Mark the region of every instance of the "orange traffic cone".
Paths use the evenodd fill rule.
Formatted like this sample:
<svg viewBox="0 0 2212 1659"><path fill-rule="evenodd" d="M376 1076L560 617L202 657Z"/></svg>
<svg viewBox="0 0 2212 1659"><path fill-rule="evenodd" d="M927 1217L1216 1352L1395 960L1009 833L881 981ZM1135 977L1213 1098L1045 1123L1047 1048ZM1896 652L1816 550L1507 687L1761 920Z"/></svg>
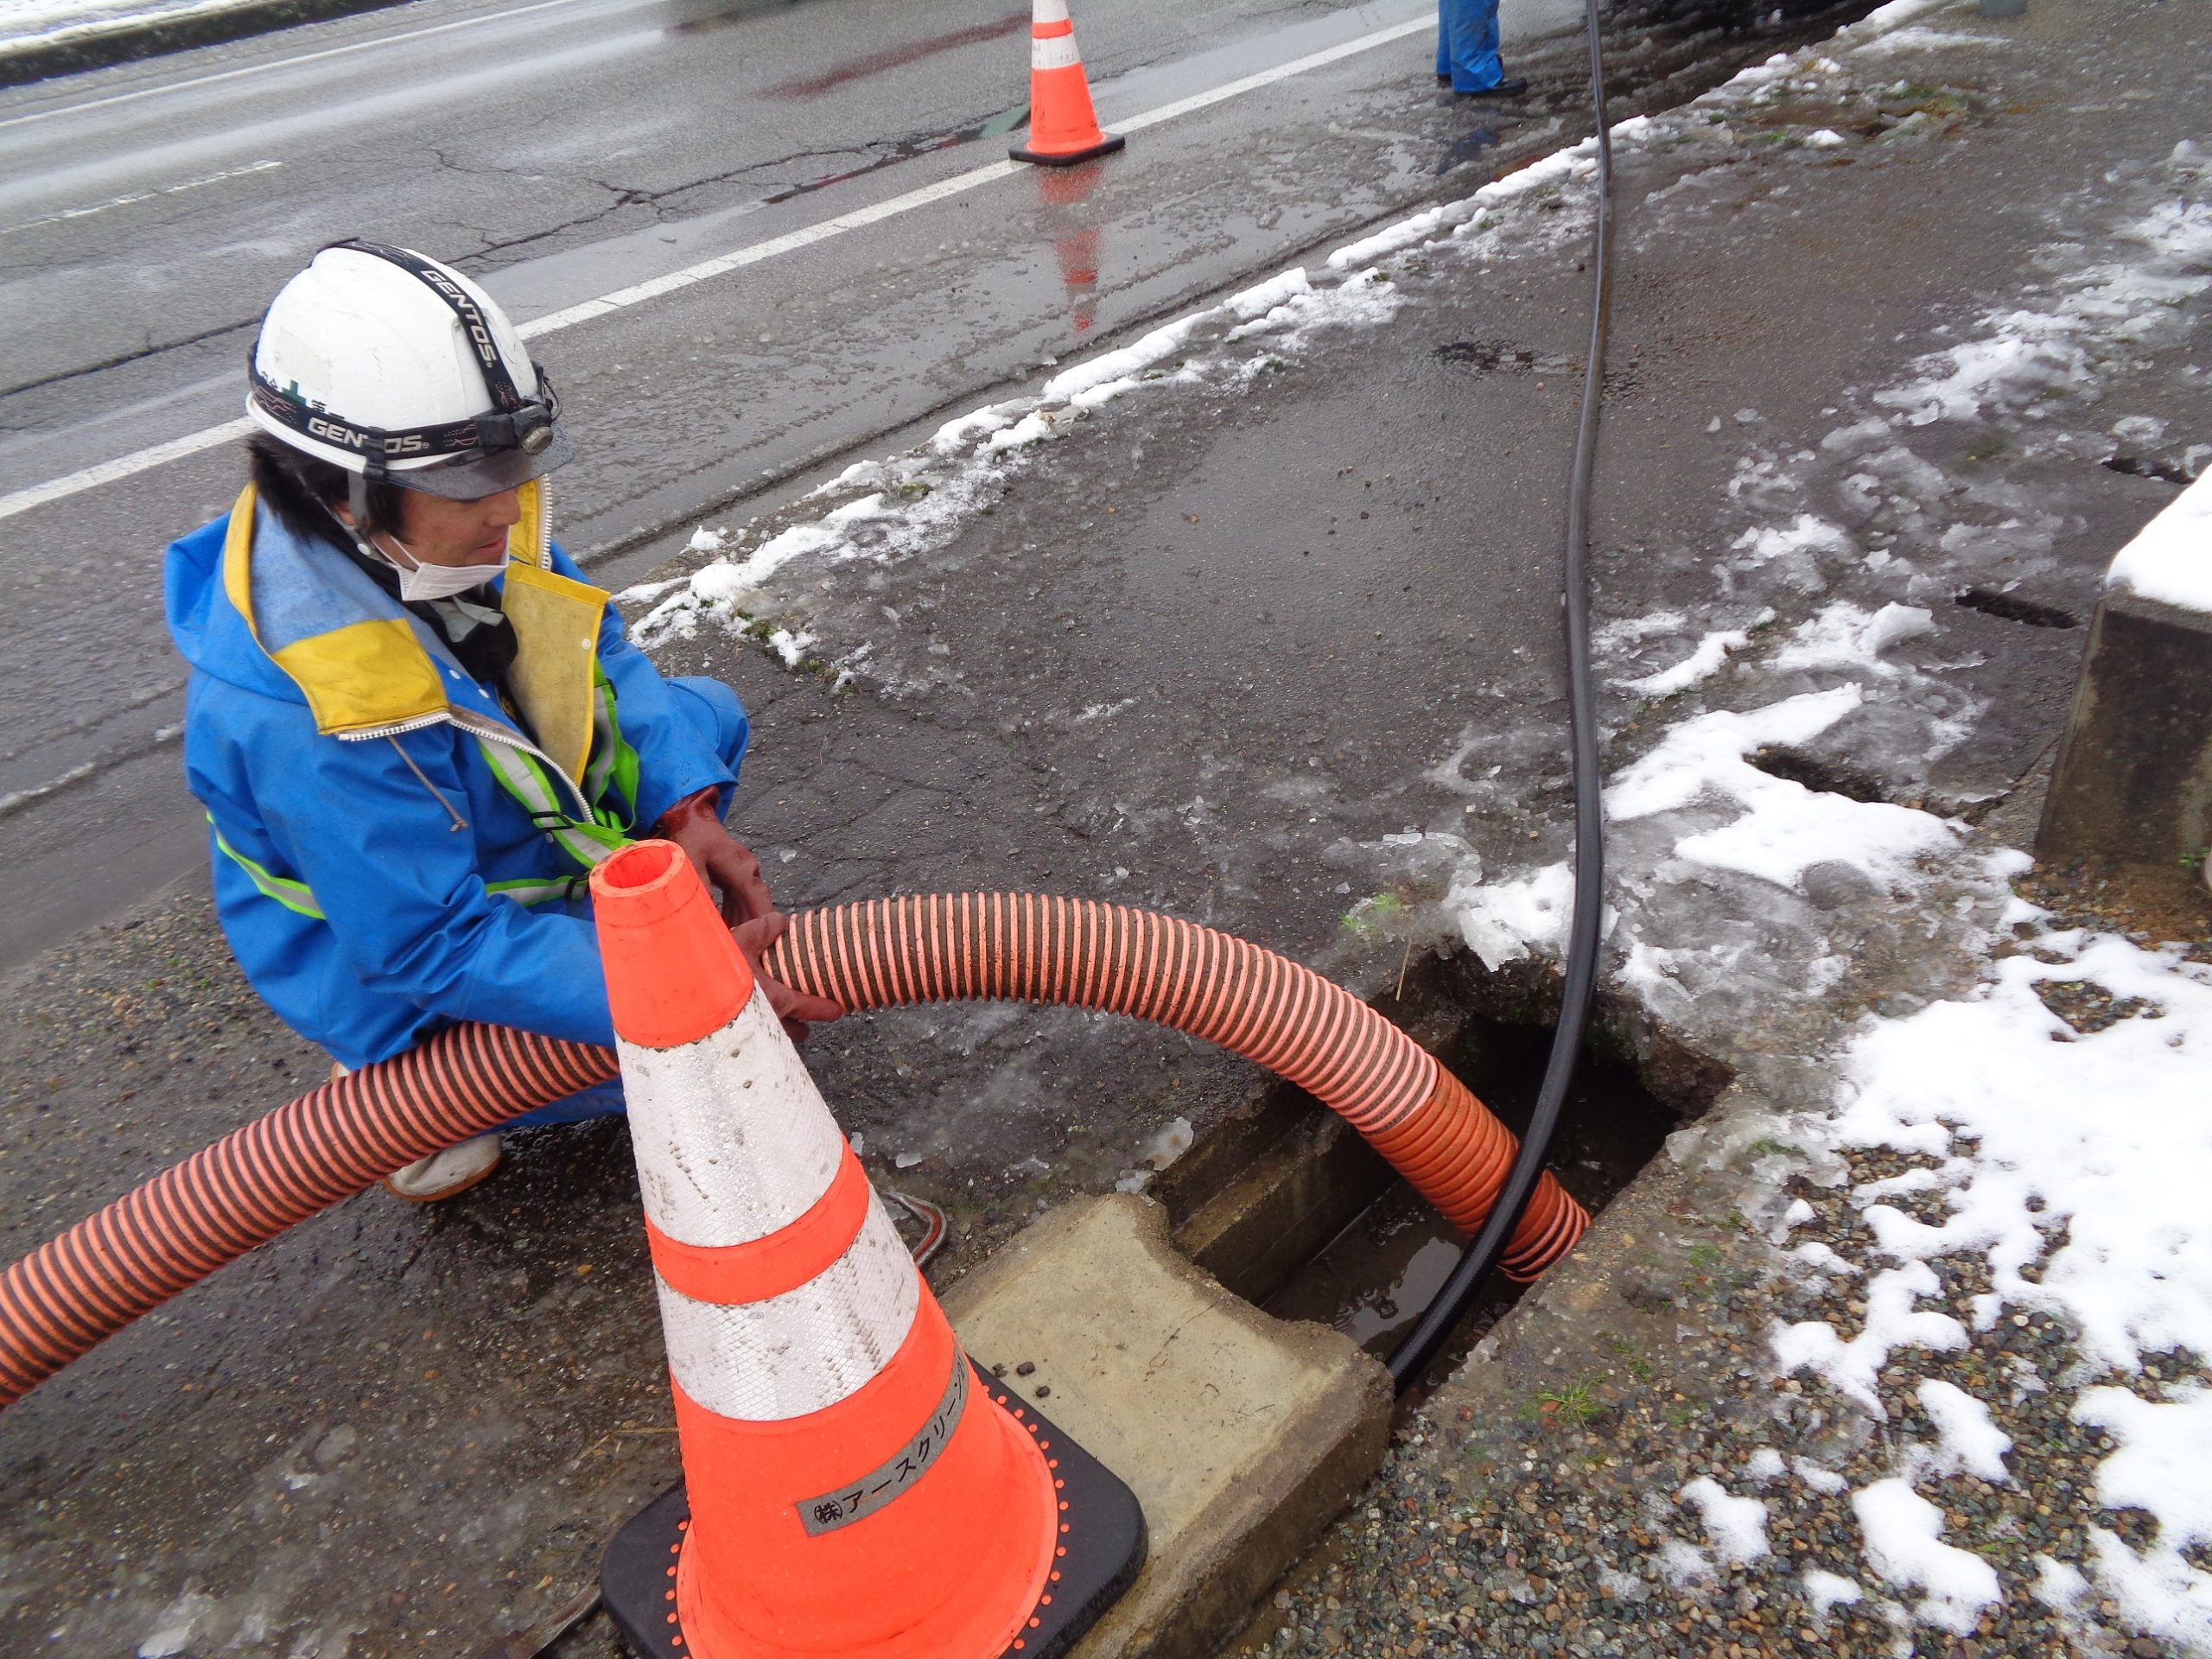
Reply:
<svg viewBox="0 0 2212 1659"><path fill-rule="evenodd" d="M656 840L623 848L594 868L591 884L661 1309L686 1484L651 1506L616 1535L601 1572L605 1603L633 1647L658 1659L1040 1659L1069 1645L1135 1573L1143 1524L1125 1487L970 1363L683 852Z"/></svg>
<svg viewBox="0 0 2212 1659"><path fill-rule="evenodd" d="M1105 134L1098 125L1065 0L1033 0L1031 124L1028 143L1010 150L1013 159L1052 166L1070 166L1122 149L1125 138Z"/></svg>

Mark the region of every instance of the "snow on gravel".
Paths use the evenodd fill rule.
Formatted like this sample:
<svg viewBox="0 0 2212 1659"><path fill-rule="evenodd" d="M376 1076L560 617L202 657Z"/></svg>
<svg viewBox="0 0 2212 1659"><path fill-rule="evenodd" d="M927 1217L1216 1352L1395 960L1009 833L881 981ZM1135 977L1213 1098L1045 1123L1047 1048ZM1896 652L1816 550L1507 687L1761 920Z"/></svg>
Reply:
<svg viewBox="0 0 2212 1659"><path fill-rule="evenodd" d="M1766 1531L1768 1508L1760 1499L1732 1495L1711 1477L1698 1477L1682 1488L1679 1497L1699 1511L1709 1541L1721 1558L1732 1563L1744 1563L1770 1554Z"/></svg>

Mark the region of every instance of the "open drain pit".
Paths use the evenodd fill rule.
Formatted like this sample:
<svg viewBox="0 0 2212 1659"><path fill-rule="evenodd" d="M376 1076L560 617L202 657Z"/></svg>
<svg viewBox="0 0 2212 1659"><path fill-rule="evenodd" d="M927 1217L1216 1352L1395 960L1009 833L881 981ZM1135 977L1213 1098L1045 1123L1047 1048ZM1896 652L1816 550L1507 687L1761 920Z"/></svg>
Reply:
<svg viewBox="0 0 2212 1659"><path fill-rule="evenodd" d="M1214 1125L1153 1190L1169 1208L1177 1249L1224 1287L1274 1317L1332 1326L1378 1359L1388 1356L1420 1316L1457 1262L1465 1240L1335 1115L1295 1088L1280 1087L1249 1110ZM1549 1025L1514 1023L1472 1009L1541 1007L1541 995L1497 995L1511 987L1471 978L1469 959L1454 957L1417 969L1402 998L1387 997L1377 1006L1429 1049L1517 1135L1527 1122L1541 1083L1552 1033ZM1709 1095L1666 1104L1620 1059L1588 1053L1580 1065L1549 1166L1566 1189L1593 1215L1624 1189ZM1497 1274L1410 1401L1449 1373L1519 1295L1522 1287Z"/></svg>
<svg viewBox="0 0 2212 1659"><path fill-rule="evenodd" d="M1324 1323L1343 1332L1378 1359L1387 1358L1442 1286L1460 1257L1465 1239L1402 1180L1391 1179L1367 1206L1296 1270L1262 1305L1274 1317ZM1585 1055L1549 1165L1568 1192L1594 1216L1656 1154L1680 1120L1618 1061ZM1441 1058L1516 1134L1527 1122L1541 1080L1551 1033L1547 1027L1508 1026L1479 1019ZM1472 1313L1407 1399L1414 1402L1459 1363L1471 1346L1509 1310L1524 1288L1496 1274L1484 1286Z"/></svg>

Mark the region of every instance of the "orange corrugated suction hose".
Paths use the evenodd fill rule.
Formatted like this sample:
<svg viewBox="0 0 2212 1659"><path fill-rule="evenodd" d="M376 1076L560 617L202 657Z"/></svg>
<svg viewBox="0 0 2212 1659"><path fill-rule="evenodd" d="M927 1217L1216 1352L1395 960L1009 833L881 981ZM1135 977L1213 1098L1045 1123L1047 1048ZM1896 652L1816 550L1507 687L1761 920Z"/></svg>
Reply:
<svg viewBox="0 0 2212 1659"><path fill-rule="evenodd" d="M1516 1139L1423 1049L1344 990L1280 956L1210 929L1128 907L1025 893L930 895L799 912L766 964L778 978L860 1009L945 1000L1014 1000L1114 1011L1162 1024L1222 1046L1294 1081L1344 1116L1452 1222L1471 1232L1486 1215L1515 1154ZM445 1030L408 1053L340 1077L248 1124L122 1198L0 1274L0 1407L4 1407L108 1336L238 1255L406 1163L616 1074L613 1051L474 1024ZM1547 1174L1514 1236L1503 1268L1515 1279L1530 1280L1573 1246L1588 1216Z"/></svg>
<svg viewBox="0 0 2212 1659"><path fill-rule="evenodd" d="M300 1221L411 1161L615 1075L613 1051L485 1025L463 1025L439 1033L407 1053L339 1077L251 1122L98 1211L0 1274L0 1406L10 1405L33 1386L170 1297Z"/></svg>
<svg viewBox="0 0 2212 1659"><path fill-rule="evenodd" d="M1212 929L1131 907L1030 893L963 893L867 901L800 913L767 958L768 971L788 984L857 1008L941 1001L1002 1000L1062 1004L1118 1013L1165 1025L1233 1051L1306 1090L1349 1122L1453 1224L1471 1234L1488 1214L1515 1156L1517 1141L1452 1075L1396 1027L1332 982L1281 956ZM1580 1205L1545 1174L1501 1263L1508 1276L1527 1282L1572 1248L1589 1223Z"/></svg>

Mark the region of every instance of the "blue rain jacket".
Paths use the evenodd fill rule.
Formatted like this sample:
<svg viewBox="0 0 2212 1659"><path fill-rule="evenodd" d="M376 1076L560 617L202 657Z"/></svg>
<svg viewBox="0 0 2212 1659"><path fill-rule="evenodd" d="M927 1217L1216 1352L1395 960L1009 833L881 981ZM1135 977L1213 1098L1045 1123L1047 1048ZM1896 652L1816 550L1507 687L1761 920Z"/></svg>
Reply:
<svg viewBox="0 0 2212 1659"><path fill-rule="evenodd" d="M183 753L188 785L210 817L214 897L222 927L248 980L287 1024L351 1068L394 1056L447 1022L480 1020L601 1046L613 1043L606 990L579 862L554 844L494 775L472 726L527 741L493 691L467 676L444 643L332 545L296 538L248 492L231 513L170 545L164 567L168 626L190 669ZM673 804L711 785L726 812L747 731L734 695L715 681L670 682L630 643L611 604L599 613L594 657L616 700L620 730L638 757L636 800L620 804L631 825L649 828ZM545 536L534 496L513 550L575 581L577 569ZM532 878L570 884L571 891L530 906L488 890L486 883ZM319 917L268 894L302 883Z"/></svg>

